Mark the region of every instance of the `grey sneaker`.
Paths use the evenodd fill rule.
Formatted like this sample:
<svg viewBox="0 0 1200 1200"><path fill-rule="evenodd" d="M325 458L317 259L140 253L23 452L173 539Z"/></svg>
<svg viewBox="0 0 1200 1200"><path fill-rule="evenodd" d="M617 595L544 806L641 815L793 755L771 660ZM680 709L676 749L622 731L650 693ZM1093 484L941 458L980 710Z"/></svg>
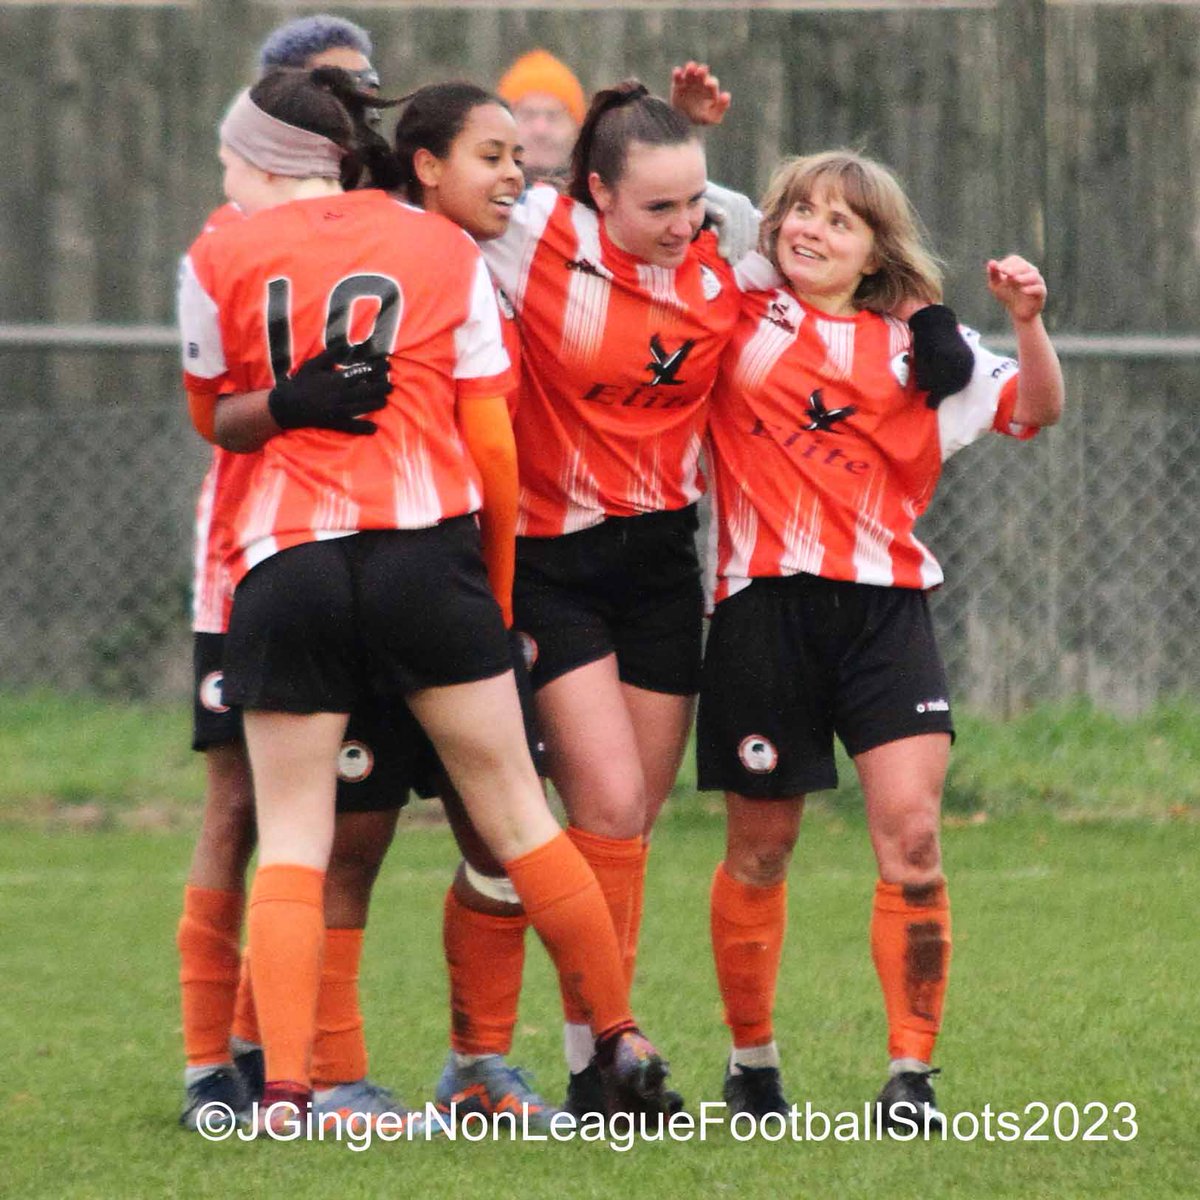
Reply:
<svg viewBox="0 0 1200 1200"><path fill-rule="evenodd" d="M337 1085L320 1099L314 1094L312 1101L312 1112L322 1128L333 1125L338 1118L343 1122L360 1115L373 1119L387 1115L397 1115L406 1121L414 1117L413 1111L397 1099L389 1089L363 1078L357 1081Z"/></svg>
<svg viewBox="0 0 1200 1200"><path fill-rule="evenodd" d="M435 1093L435 1101L440 1112L449 1116L452 1103L459 1115L474 1112L485 1114L512 1112L517 1119L526 1121L531 1130L546 1131L559 1109L549 1103L534 1090L525 1072L506 1063L502 1055L489 1055L467 1066L459 1065L452 1050L448 1056Z"/></svg>

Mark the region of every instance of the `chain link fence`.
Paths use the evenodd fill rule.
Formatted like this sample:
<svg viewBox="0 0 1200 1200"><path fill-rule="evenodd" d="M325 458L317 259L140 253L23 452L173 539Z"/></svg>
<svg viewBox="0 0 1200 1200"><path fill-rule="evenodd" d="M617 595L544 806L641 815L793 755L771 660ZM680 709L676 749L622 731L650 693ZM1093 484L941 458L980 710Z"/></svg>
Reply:
<svg viewBox="0 0 1200 1200"><path fill-rule="evenodd" d="M1200 363L1193 348L1147 357L1119 354L1067 356L1068 413L1060 426L1023 445L995 436L962 451L951 463L920 533L942 563L948 580L932 601L956 701L975 710L1007 714L1038 701L1085 695L1116 712L1135 713L1162 696L1200 692L1200 485ZM193 505L209 452L190 427L179 390L176 357L165 345L118 356L105 349L41 350L0 345L0 422L4 455L0 559L0 689L84 690L116 698L184 698L190 689L189 597Z"/></svg>

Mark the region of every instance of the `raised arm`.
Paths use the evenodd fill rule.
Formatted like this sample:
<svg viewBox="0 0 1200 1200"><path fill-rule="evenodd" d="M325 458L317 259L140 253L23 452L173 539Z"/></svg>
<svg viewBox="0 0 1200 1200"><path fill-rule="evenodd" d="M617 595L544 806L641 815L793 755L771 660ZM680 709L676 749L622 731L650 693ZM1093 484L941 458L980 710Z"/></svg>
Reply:
<svg viewBox="0 0 1200 1200"><path fill-rule="evenodd" d="M1039 270L1021 256L1010 255L1000 260L989 260L987 267L988 286L992 293L1008 311L1017 341L1017 357L1019 368L1018 393L1012 419L1019 424L1043 427L1055 424L1061 417L1064 400L1064 385L1060 364L1041 317L1047 295L1047 286Z"/></svg>
<svg viewBox="0 0 1200 1200"><path fill-rule="evenodd" d="M688 117L692 124L706 126L718 125L722 122L731 102L731 94L720 89L718 77L711 73L707 65L688 61L684 66L673 68L669 101L671 106Z"/></svg>

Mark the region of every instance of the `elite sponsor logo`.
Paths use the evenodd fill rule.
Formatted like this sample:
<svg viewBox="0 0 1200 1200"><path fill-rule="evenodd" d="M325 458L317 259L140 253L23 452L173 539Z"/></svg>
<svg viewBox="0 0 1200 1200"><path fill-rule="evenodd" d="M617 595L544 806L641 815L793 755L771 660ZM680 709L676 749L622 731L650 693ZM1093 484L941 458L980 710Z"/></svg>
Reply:
<svg viewBox="0 0 1200 1200"><path fill-rule="evenodd" d="M908 352L903 352L891 358L890 367L891 372L901 388L906 388L910 377L910 356Z"/></svg>
<svg viewBox="0 0 1200 1200"><path fill-rule="evenodd" d="M809 422L800 428L808 432L819 431L837 433L843 432L833 427L837 421L845 421L857 411L854 405L848 405L830 410L825 407L822 390L818 388L811 393L806 412Z"/></svg>
<svg viewBox="0 0 1200 1200"><path fill-rule="evenodd" d="M229 711L229 706L223 702L223 671L218 670L209 673L201 681L198 687L198 697L203 708L213 713L222 714Z"/></svg>
<svg viewBox="0 0 1200 1200"><path fill-rule="evenodd" d="M695 339L688 339L672 352L668 353L663 346L657 334L652 334L650 340L652 362L645 364L645 369L651 372L650 386L679 386L686 382L675 377L695 345Z"/></svg>
<svg viewBox="0 0 1200 1200"><path fill-rule="evenodd" d="M680 393L660 392L655 389L678 387L685 384L686 380L679 378L679 373L695 345L695 339L687 339L674 350L668 351L656 332L650 339L651 360L643 368L651 374L649 379L629 387L602 381L593 382L582 394L582 399L610 406L663 409L685 407L696 401Z"/></svg>
<svg viewBox="0 0 1200 1200"><path fill-rule="evenodd" d="M375 761L373 752L364 742L357 740L347 740L342 746L338 758L338 780L347 783L360 783L372 773Z"/></svg>
<svg viewBox="0 0 1200 1200"><path fill-rule="evenodd" d="M738 757L743 766L749 771L756 774L766 774L774 770L778 762L778 751L772 742L763 735L751 734L741 740L738 747Z"/></svg>

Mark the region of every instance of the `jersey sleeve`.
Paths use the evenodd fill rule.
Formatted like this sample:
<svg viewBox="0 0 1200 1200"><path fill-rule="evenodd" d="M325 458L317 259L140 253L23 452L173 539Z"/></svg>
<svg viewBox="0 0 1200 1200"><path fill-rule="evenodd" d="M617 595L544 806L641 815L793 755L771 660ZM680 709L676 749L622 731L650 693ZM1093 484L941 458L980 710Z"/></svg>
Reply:
<svg viewBox="0 0 1200 1200"><path fill-rule="evenodd" d="M956 452L990 431L1000 432L1023 440L1033 437L1037 431L1036 427L1019 425L1011 420L1017 392L1017 362L1013 358L998 355L983 347L975 330L961 326L961 333L972 350L975 360L971 378L966 387L943 400L937 411L942 462L946 461Z"/></svg>
<svg viewBox="0 0 1200 1200"><path fill-rule="evenodd" d="M513 386L509 357L504 346L499 312L494 288L483 259L477 256L470 292L468 316L455 331L455 359L454 374L458 396L504 396Z"/></svg>
<svg viewBox="0 0 1200 1200"><path fill-rule="evenodd" d="M182 259L179 271L177 299L177 310L182 346L184 386L189 392L216 393L221 391L221 382L227 368L216 302L201 278L205 265L194 249Z"/></svg>
<svg viewBox="0 0 1200 1200"><path fill-rule="evenodd" d="M534 185L523 192L514 206L508 229L502 237L481 243L481 249L488 267L499 284L520 310L524 279L527 274L533 253L560 198L558 191L547 185Z"/></svg>

